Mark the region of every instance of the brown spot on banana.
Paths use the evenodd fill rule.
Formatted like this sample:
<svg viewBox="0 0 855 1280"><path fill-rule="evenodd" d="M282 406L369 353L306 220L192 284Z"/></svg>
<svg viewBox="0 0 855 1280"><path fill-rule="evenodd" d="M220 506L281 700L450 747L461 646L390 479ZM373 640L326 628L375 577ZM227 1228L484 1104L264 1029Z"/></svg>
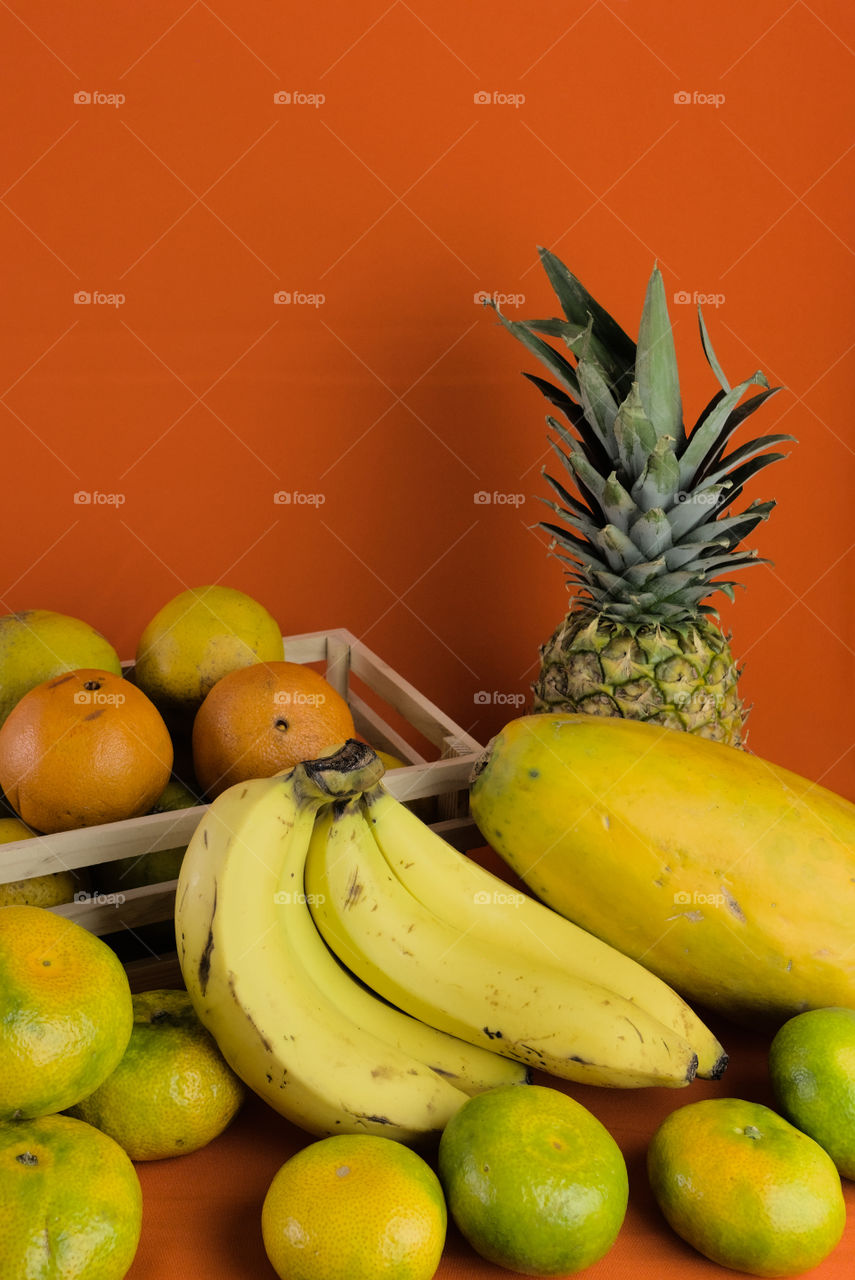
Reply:
<svg viewBox="0 0 855 1280"><path fill-rule="evenodd" d="M622 1015L623 1020L629 1023L629 1024L635 1032L639 1039L642 1044L644 1043L644 1038L636 1025L632 1021L628 1016Z"/></svg>
<svg viewBox="0 0 855 1280"><path fill-rule="evenodd" d="M213 923L217 907L217 884L215 881L214 886L211 914L206 941L199 960L198 969L198 977L201 996L205 996L210 973L211 953L214 945L213 934Z"/></svg>
<svg viewBox="0 0 855 1280"><path fill-rule="evenodd" d="M273 1046L271 1042L261 1030L253 1018L242 1005L240 1006L247 1021L260 1040L264 1048L269 1054L273 1054ZM240 1004L235 988L235 975L233 971L229 971L228 978L228 989L235 1003Z"/></svg>
<svg viewBox="0 0 855 1280"><path fill-rule="evenodd" d="M358 869L355 867L348 882L346 896L344 903L344 909L349 909L355 906L359 901L363 892L363 887L358 879Z"/></svg>

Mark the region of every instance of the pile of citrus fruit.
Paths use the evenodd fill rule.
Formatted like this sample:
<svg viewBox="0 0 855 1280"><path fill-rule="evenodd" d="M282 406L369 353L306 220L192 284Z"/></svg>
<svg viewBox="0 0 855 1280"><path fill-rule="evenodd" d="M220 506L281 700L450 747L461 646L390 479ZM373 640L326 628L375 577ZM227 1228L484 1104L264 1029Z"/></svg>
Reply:
<svg viewBox="0 0 855 1280"><path fill-rule="evenodd" d="M226 1128L243 1102L244 1090L193 1013L186 991L155 991L132 996L125 969L107 944L77 924L41 907L12 906L0 908L0 1276L21 1280L123 1280L135 1256L142 1228L142 1193L134 1162L184 1154L207 1144Z"/></svg>
<svg viewBox="0 0 855 1280"><path fill-rule="evenodd" d="M0 788L7 816L0 819L0 843L120 821L211 800L234 782L279 772L356 734L347 701L312 667L285 660L281 627L262 604L237 588L206 586L181 592L160 609L140 633L135 662L125 671L111 643L83 620L46 610L31 610L0 617ZM92 887L87 870L65 871L0 883L0 904L57 905ZM98 872L98 890L126 889L177 877L183 848L105 864Z"/></svg>

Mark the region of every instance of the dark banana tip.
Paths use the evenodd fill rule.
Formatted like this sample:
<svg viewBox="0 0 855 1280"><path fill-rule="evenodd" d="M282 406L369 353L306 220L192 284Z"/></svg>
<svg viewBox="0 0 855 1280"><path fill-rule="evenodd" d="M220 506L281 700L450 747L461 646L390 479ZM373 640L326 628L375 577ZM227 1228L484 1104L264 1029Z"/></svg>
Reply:
<svg viewBox="0 0 855 1280"><path fill-rule="evenodd" d="M723 1050L720 1056L709 1071L704 1073L701 1078L715 1080L721 1079L729 1063L729 1055Z"/></svg>

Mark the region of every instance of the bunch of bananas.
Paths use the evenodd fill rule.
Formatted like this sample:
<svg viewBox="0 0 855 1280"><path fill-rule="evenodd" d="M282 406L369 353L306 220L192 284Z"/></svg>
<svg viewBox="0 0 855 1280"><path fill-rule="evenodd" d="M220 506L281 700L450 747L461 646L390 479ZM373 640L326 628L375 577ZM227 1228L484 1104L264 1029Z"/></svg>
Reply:
<svg viewBox="0 0 855 1280"><path fill-rule="evenodd" d="M728 1060L716 1038L671 988L636 963L500 880L454 849L379 784L384 767L371 748L352 740L334 754L298 765L286 774L236 785L217 797L196 830L184 858L176 892L176 936L183 977L196 1009L234 1071L274 1109L313 1135L366 1131L408 1142L440 1132L469 1095L500 1085L527 1081L532 1067L572 1081L622 1087L686 1085L694 1076L719 1076Z"/></svg>

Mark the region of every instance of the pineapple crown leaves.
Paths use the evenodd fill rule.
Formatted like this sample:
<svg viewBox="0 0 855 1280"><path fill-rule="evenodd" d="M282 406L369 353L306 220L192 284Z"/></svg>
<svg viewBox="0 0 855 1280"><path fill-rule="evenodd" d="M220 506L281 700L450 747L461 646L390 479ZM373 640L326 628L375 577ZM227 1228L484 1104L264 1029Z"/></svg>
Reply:
<svg viewBox="0 0 855 1280"><path fill-rule="evenodd" d="M794 437L777 433L759 437L727 453L728 442L741 424L777 391L760 371L731 387L715 354L700 307L698 315L703 351L720 387L688 434L684 426L676 352L661 273L655 264L647 288L636 344L549 249L539 248L540 259L561 306L563 318L510 321L489 301L503 326L544 364L556 382L525 373L569 425L548 414L547 421L556 438L549 441L579 496L544 468L543 475L558 500L542 499L560 521L539 525L553 537L552 550L568 565L567 580L578 589L576 604L628 622L660 619L676 626L715 610L703 600L716 590L732 599L735 582L716 575L764 562L755 551L736 549L774 507L774 501L754 502L738 514L730 510L751 478L764 467L787 456L771 448ZM567 354L544 339L560 340ZM752 386L762 390L743 400Z"/></svg>

